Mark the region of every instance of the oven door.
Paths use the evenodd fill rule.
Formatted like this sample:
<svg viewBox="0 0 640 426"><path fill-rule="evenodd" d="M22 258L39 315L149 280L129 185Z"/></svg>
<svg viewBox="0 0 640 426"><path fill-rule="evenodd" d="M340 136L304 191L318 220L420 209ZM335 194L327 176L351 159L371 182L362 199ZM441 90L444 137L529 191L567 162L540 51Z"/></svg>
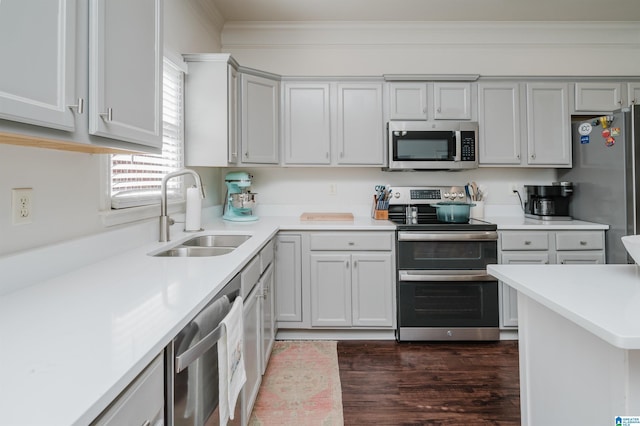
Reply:
<svg viewBox="0 0 640 426"><path fill-rule="evenodd" d="M400 270L398 282L398 340L499 340L498 281L484 271L428 271L408 271Z"/></svg>
<svg viewBox="0 0 640 426"><path fill-rule="evenodd" d="M397 231L397 243L398 269L403 270L485 270L487 264L497 264L497 240L498 236L497 231L439 232Z"/></svg>

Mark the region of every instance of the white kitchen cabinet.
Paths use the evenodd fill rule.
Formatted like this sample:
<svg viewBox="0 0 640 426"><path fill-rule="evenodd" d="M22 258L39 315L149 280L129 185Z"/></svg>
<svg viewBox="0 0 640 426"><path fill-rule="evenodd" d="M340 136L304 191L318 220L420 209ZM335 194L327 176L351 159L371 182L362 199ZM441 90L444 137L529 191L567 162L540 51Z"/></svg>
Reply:
<svg viewBox="0 0 640 426"><path fill-rule="evenodd" d="M594 264L605 263L604 231L596 230L566 230L558 231L534 230L530 231L512 230L499 231L499 264ZM517 302L517 291L500 281L501 288L499 300L500 308L500 327L504 329L518 327Z"/></svg>
<svg viewBox="0 0 640 426"><path fill-rule="evenodd" d="M387 328L393 326L393 290L394 286L393 249L393 233L381 232L345 232L341 233L325 232L318 232L309 234L309 243L311 319L310 326L315 327L368 327Z"/></svg>
<svg viewBox="0 0 640 426"><path fill-rule="evenodd" d="M385 147L382 82L287 81L283 83L284 91L284 164L289 165L363 165L384 166Z"/></svg>
<svg viewBox="0 0 640 426"><path fill-rule="evenodd" d="M241 162L249 164L279 164L279 114L280 84L278 80L261 75L255 75L245 72L241 72L241 133L240 137L241 143Z"/></svg>
<svg viewBox="0 0 640 426"><path fill-rule="evenodd" d="M260 300L262 293L261 283L258 283L252 290L250 294L243 301L243 330L244 356L246 376L246 381L242 389L241 405L243 418L247 420L249 419L258 393L262 378L261 362L262 356L262 351L261 347L262 339L261 335L262 321L260 307ZM248 424L244 420L241 424Z"/></svg>
<svg viewBox="0 0 640 426"><path fill-rule="evenodd" d="M571 167L571 133L568 96L568 83L529 83L523 84L507 82L505 83L481 83L479 89L480 121L479 162L481 166L563 167Z"/></svg>
<svg viewBox="0 0 640 426"><path fill-rule="evenodd" d="M77 67L76 44L77 33L75 0L5 0L0 3L0 57L4 58L0 75L0 118L63 130L74 130L76 125L75 120L75 113L80 111L70 106L78 104L75 77Z"/></svg>
<svg viewBox="0 0 640 426"><path fill-rule="evenodd" d="M91 425L98 426L143 425L156 425L162 422L164 415L164 358L162 354L153 360L143 371L110 405Z"/></svg>
<svg viewBox="0 0 640 426"><path fill-rule="evenodd" d="M331 127L332 129L330 87L330 83L311 83L287 82L283 84L284 96L284 162L288 164L304 164L327 165L331 163Z"/></svg>
<svg viewBox="0 0 640 426"><path fill-rule="evenodd" d="M261 279L262 298L261 302L262 306L262 341L261 364L261 374L265 373L275 340L276 328L274 303L275 305L274 292L274 269L273 264L270 264L264 273Z"/></svg>
<svg viewBox="0 0 640 426"><path fill-rule="evenodd" d="M392 82L388 84L389 102L389 115L391 120L470 120L474 118L475 109L473 108L474 92L474 87L471 83L451 82Z"/></svg>
<svg viewBox="0 0 640 426"><path fill-rule="evenodd" d="M90 21L89 102L89 130L90 134L141 144L160 149L162 148L162 65L163 60L162 17L162 0L143 0L132 2L128 0L91 0L89 17Z"/></svg>
<svg viewBox="0 0 640 426"><path fill-rule="evenodd" d="M229 54L190 54L184 56L189 71L185 76L185 164L189 166L222 167L238 164L238 104L239 82L238 65Z"/></svg>
<svg viewBox="0 0 640 426"><path fill-rule="evenodd" d="M336 162L340 165L384 165L384 145L383 100L381 83L338 83L337 88L337 141L338 149Z"/></svg>
<svg viewBox="0 0 640 426"><path fill-rule="evenodd" d="M527 119L527 163L531 165L543 165L549 167L571 167L572 163L571 146L571 128L568 95L568 85L564 83L526 83Z"/></svg>
<svg viewBox="0 0 640 426"><path fill-rule="evenodd" d="M520 88L519 83L505 82L503 83L478 83L479 147L479 164L486 164L521 165L521 125Z"/></svg>
<svg viewBox="0 0 640 426"><path fill-rule="evenodd" d="M636 105L640 104L640 83L635 82L633 83L628 83L627 85L628 97L627 96L628 101L627 105Z"/></svg>
<svg viewBox="0 0 640 426"><path fill-rule="evenodd" d="M298 323L302 321L302 260L301 256L302 252L302 236L298 234L293 234L279 233L276 238L275 247L275 281L274 285L275 301L275 318L281 328L284 323Z"/></svg>
<svg viewBox="0 0 640 426"><path fill-rule="evenodd" d="M621 83L607 82L583 82L574 84L575 96L574 112L585 112L604 113L611 112L622 107L623 103L622 96L622 89L623 85Z"/></svg>

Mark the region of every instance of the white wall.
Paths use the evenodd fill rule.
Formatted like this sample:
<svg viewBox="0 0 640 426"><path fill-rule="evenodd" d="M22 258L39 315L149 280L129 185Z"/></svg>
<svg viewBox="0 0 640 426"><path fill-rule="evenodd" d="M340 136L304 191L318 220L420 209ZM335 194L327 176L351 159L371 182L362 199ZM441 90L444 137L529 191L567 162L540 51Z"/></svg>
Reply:
<svg viewBox="0 0 640 426"><path fill-rule="evenodd" d="M101 179L100 166L104 156L0 144L0 255L7 254L99 232L105 230L100 215ZM204 8L207 3L202 0L165 0L165 45L176 53L199 51L217 52L220 48L220 33L209 19L213 12ZM11 188L33 187L33 224L14 226L11 219ZM199 170L208 189L206 203L219 203L220 195L219 191L220 171L215 169Z"/></svg>

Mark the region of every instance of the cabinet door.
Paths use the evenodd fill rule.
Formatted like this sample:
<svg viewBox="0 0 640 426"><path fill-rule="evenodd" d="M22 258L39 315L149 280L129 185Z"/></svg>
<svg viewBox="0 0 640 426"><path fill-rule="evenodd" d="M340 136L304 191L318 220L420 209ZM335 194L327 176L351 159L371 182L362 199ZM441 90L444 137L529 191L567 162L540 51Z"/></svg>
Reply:
<svg viewBox="0 0 640 426"><path fill-rule="evenodd" d="M501 302L501 310L500 314L501 320L501 326L505 328L518 326L517 297L517 291L500 281L501 292L500 296ZM501 254L501 264L549 264L549 254L547 251L533 252L503 252Z"/></svg>
<svg viewBox="0 0 640 426"><path fill-rule="evenodd" d="M580 112L609 112L621 108L622 104L622 84L618 83L612 83L601 82L597 83L575 83L575 111Z"/></svg>
<svg viewBox="0 0 640 426"><path fill-rule="evenodd" d="M276 237L275 256L275 281L274 285L275 301L275 320L281 322L302 322L302 283L301 260L301 235L279 235Z"/></svg>
<svg viewBox="0 0 640 426"><path fill-rule="evenodd" d="M262 291L262 346L261 369L261 373L264 374L269 360L275 338L274 296L273 287L274 280L273 265L270 265L264 273L261 279Z"/></svg>
<svg viewBox="0 0 640 426"><path fill-rule="evenodd" d="M89 132L92 134L136 143L156 148L159 152L162 147L162 62L163 58L162 25L162 0L141 0L133 2L126 0L91 0L90 6L89 121Z"/></svg>
<svg viewBox="0 0 640 426"><path fill-rule="evenodd" d="M244 356L246 375L247 380L242 390L242 413L246 419L250 418L251 413L261 382L262 373L261 364L262 351L261 346L262 342L261 329L262 320L261 315L259 298L263 292L260 284L258 284L244 301L243 308L243 330Z"/></svg>
<svg viewBox="0 0 640 426"><path fill-rule="evenodd" d="M454 119L467 120L471 119L471 83L434 83L434 119Z"/></svg>
<svg viewBox="0 0 640 426"><path fill-rule="evenodd" d="M518 83L486 83L478 85L478 95L479 105L478 109L479 123L479 164L484 165L521 165L521 136L520 95Z"/></svg>
<svg viewBox="0 0 640 426"><path fill-rule="evenodd" d="M640 83L629 83L628 86L628 105L636 105L640 104Z"/></svg>
<svg viewBox="0 0 640 426"><path fill-rule="evenodd" d="M227 95L228 99L227 106L227 110L228 120L227 125L228 139L227 143L228 155L228 162L231 164L237 164L239 160L239 144L238 135L239 131L238 114L238 108L239 104L238 100L239 88L239 74L235 67L228 65L227 84Z"/></svg>
<svg viewBox="0 0 640 426"><path fill-rule="evenodd" d="M349 255L314 254L310 256L311 278L311 326L348 326L352 325L351 284L351 260Z"/></svg>
<svg viewBox="0 0 640 426"><path fill-rule="evenodd" d="M587 251L579 251L575 252L569 251L562 251L556 253L556 263L561 264L605 264L605 255L604 251L595 251L591 252Z"/></svg>
<svg viewBox="0 0 640 426"><path fill-rule="evenodd" d="M330 148L331 144L331 126L330 87L328 83L309 84L291 83L285 83L284 151L284 162L290 164L330 164L331 160Z"/></svg>
<svg viewBox="0 0 640 426"><path fill-rule="evenodd" d="M563 83L528 83L527 88L527 135L528 151L527 164L532 165L556 166L571 167L571 138L570 117L568 103L568 85Z"/></svg>
<svg viewBox="0 0 640 426"><path fill-rule="evenodd" d="M392 255L388 254L352 254L352 291L353 313L353 326L393 326L393 288L394 284L392 266Z"/></svg>
<svg viewBox="0 0 640 426"><path fill-rule="evenodd" d="M338 164L352 164L383 165L384 155L384 133L382 91L382 84L338 84L338 115L337 122Z"/></svg>
<svg viewBox="0 0 640 426"><path fill-rule="evenodd" d="M0 118L64 130L75 130L74 110L69 106L77 104L75 83L76 57L76 0L2 0L0 4L0 57L4 58L0 71Z"/></svg>
<svg viewBox="0 0 640 426"><path fill-rule="evenodd" d="M389 83L390 110L389 112L391 120L426 120L428 111L427 106L427 85L424 83Z"/></svg>
<svg viewBox="0 0 640 426"><path fill-rule="evenodd" d="M242 113L241 124L242 128L241 133L242 163L252 163L277 164L279 160L278 152L279 104L279 82L258 76L242 74L241 79L242 83L242 98L241 107Z"/></svg>

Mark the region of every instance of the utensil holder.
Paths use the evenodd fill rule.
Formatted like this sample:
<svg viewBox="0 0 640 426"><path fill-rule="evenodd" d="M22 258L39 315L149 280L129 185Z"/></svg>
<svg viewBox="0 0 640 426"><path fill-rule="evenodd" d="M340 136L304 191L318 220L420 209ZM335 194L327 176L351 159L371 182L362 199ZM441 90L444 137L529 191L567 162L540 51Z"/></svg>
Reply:
<svg viewBox="0 0 640 426"><path fill-rule="evenodd" d="M474 201L472 202L476 205L470 208L470 214L469 214L471 218L482 219L484 218L484 201Z"/></svg>
<svg viewBox="0 0 640 426"><path fill-rule="evenodd" d="M373 196L372 213L372 218L376 220L387 220L388 218L388 210L383 210L377 209L378 204L375 195Z"/></svg>

